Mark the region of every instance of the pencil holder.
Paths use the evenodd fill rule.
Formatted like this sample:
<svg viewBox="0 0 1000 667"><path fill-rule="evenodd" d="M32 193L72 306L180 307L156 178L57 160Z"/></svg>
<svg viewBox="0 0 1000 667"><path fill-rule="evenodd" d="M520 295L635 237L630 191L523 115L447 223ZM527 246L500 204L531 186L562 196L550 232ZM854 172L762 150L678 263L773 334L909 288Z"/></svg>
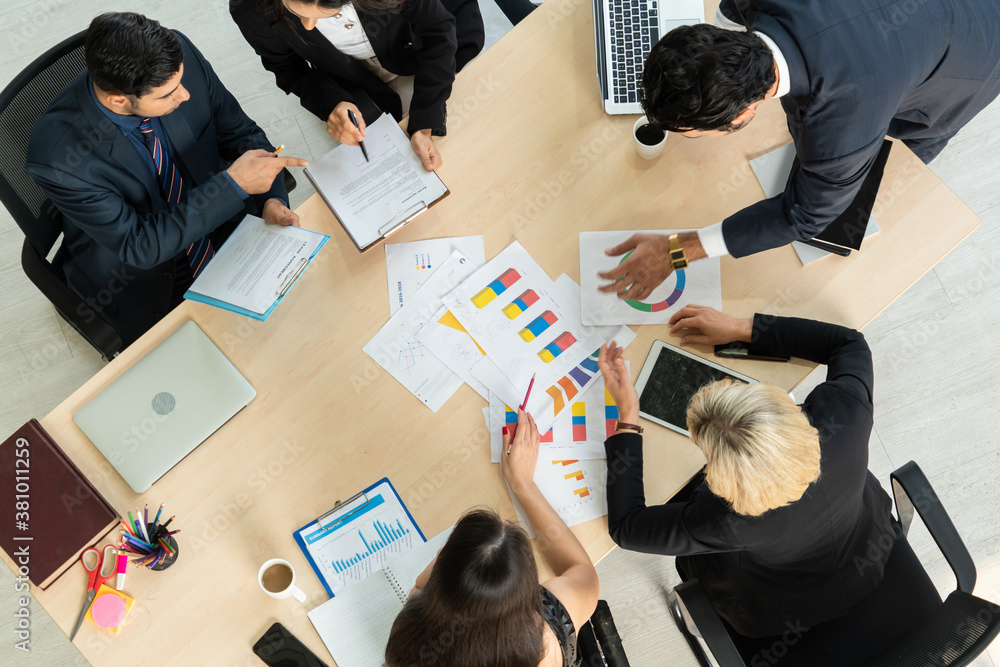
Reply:
<svg viewBox="0 0 1000 667"><path fill-rule="evenodd" d="M172 536L168 536L165 541L174 552L168 554L153 566L148 569L155 571L162 571L172 566L176 562L179 552L179 548L175 538Z"/></svg>

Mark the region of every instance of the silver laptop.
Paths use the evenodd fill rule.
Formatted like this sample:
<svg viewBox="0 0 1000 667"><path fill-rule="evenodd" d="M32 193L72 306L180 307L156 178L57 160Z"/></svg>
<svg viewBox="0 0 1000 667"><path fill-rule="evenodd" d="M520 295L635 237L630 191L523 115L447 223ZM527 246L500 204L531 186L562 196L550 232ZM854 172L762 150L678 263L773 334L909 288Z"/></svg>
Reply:
<svg viewBox="0 0 1000 667"><path fill-rule="evenodd" d="M142 493L248 404L256 395L254 389L194 322L188 321L136 363L73 416L77 424L135 492Z"/></svg>
<svg viewBox="0 0 1000 667"><path fill-rule="evenodd" d="M682 25L691 25L704 22L704 4L702 0L593 0L596 50L597 72L605 112L609 114L642 114L642 108L638 97L643 67L650 50L666 33Z"/></svg>

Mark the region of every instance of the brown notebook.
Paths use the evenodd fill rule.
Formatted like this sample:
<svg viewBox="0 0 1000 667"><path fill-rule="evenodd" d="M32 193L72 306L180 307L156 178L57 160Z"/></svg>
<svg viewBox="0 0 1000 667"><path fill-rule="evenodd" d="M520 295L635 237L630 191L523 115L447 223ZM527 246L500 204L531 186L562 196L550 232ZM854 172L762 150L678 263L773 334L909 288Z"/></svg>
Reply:
<svg viewBox="0 0 1000 667"><path fill-rule="evenodd" d="M22 564L26 548L30 581L44 590L76 562L84 549L99 542L118 525L120 519L115 511L63 452L36 420L32 419L0 445L0 488L5 489L0 495L0 546L18 567Z"/></svg>

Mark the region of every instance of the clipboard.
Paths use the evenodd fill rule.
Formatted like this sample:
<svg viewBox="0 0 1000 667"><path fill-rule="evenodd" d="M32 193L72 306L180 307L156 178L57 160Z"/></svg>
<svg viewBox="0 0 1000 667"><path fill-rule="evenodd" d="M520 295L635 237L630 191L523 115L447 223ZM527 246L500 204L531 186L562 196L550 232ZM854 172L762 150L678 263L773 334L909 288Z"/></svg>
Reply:
<svg viewBox="0 0 1000 667"><path fill-rule="evenodd" d="M346 535L338 532L350 526L351 531L361 532L357 526L362 517L377 511L379 507L388 503L383 497L388 491L392 493L390 509L399 506L398 528L391 528L394 534L412 529L411 546L426 542L426 538L418 526L389 479L385 477L345 501L337 501L333 508L293 532L293 536L313 570L330 596L335 597L335 589L342 590L347 587L334 581L328 575L338 566L320 558L323 547L319 543L331 543L340 539L333 535ZM383 486L387 487L381 493L377 490ZM380 563L372 572L382 567ZM361 579L354 577L352 583ZM406 552L396 552L399 556ZM377 559L373 558L371 563L375 563ZM408 523L402 523L404 517ZM355 565L362 565L359 560Z"/></svg>
<svg viewBox="0 0 1000 667"><path fill-rule="evenodd" d="M305 231L322 236L321 240L313 253L300 264L275 294L275 299L268 309L263 313L258 313L235 305L223 300L201 294L190 289L186 291L183 297L186 300L202 303L245 316L258 321L265 321L284 298L328 241L330 236L313 230L303 229Z"/></svg>
<svg viewBox="0 0 1000 667"><path fill-rule="evenodd" d="M364 252L399 230L451 193L436 172L428 172L413 153L409 138L391 116L384 114L366 127L366 140L369 159L361 163L361 152L356 146L338 145L304 169L304 173L359 251Z"/></svg>

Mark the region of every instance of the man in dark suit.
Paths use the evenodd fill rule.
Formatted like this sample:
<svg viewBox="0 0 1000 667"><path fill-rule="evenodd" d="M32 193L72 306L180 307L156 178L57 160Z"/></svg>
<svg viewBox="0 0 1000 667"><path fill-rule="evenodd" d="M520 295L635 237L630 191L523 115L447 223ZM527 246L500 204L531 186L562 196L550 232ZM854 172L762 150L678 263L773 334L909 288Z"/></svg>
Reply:
<svg viewBox="0 0 1000 667"><path fill-rule="evenodd" d="M741 257L816 236L850 205L875 161L885 134L902 140L926 163L934 158L954 134L1000 93L1000 4L993 0L939 0L934 2L845 0L723 0L715 25L681 27L668 33L652 50L643 73L643 105L653 125L691 137L716 136L738 130L752 120L760 101L780 97L800 165L792 174L784 193L741 210L717 224L676 237L672 263L669 238L660 234L637 235L607 252L616 255L635 250L617 269L602 276L619 282L601 288L625 298L643 299L675 269L697 259L728 254Z"/></svg>
<svg viewBox="0 0 1000 667"><path fill-rule="evenodd" d="M251 212L274 224L297 224L297 216L289 209L282 168L308 164L292 157L276 157L263 131L240 108L204 58L186 38L139 14L109 13L96 17L88 29L85 49L87 69L66 86L36 123L29 141L26 171L63 213L65 272L68 284L130 344L182 300L183 293L242 217Z"/></svg>
<svg viewBox="0 0 1000 667"><path fill-rule="evenodd" d="M692 399L687 411L688 430L708 461L702 473L666 504L647 506L643 490L642 437L637 431L639 401L620 354L603 347L599 361L606 385L619 408L620 423L605 444L608 464L608 518L610 535L624 549L676 556L681 576L699 578L719 614L739 633L750 638L780 635L790 622L808 627L842 616L880 584L896 540L891 520L891 500L867 468L870 436L873 425L873 369L871 352L862 334L840 326L802 319L757 315L752 319L737 319L710 308L688 305L671 318L673 334L686 329L682 343L712 344L742 341L764 350L828 365L827 380L811 392L800 407L781 389L767 385L718 382L703 387Z"/></svg>

